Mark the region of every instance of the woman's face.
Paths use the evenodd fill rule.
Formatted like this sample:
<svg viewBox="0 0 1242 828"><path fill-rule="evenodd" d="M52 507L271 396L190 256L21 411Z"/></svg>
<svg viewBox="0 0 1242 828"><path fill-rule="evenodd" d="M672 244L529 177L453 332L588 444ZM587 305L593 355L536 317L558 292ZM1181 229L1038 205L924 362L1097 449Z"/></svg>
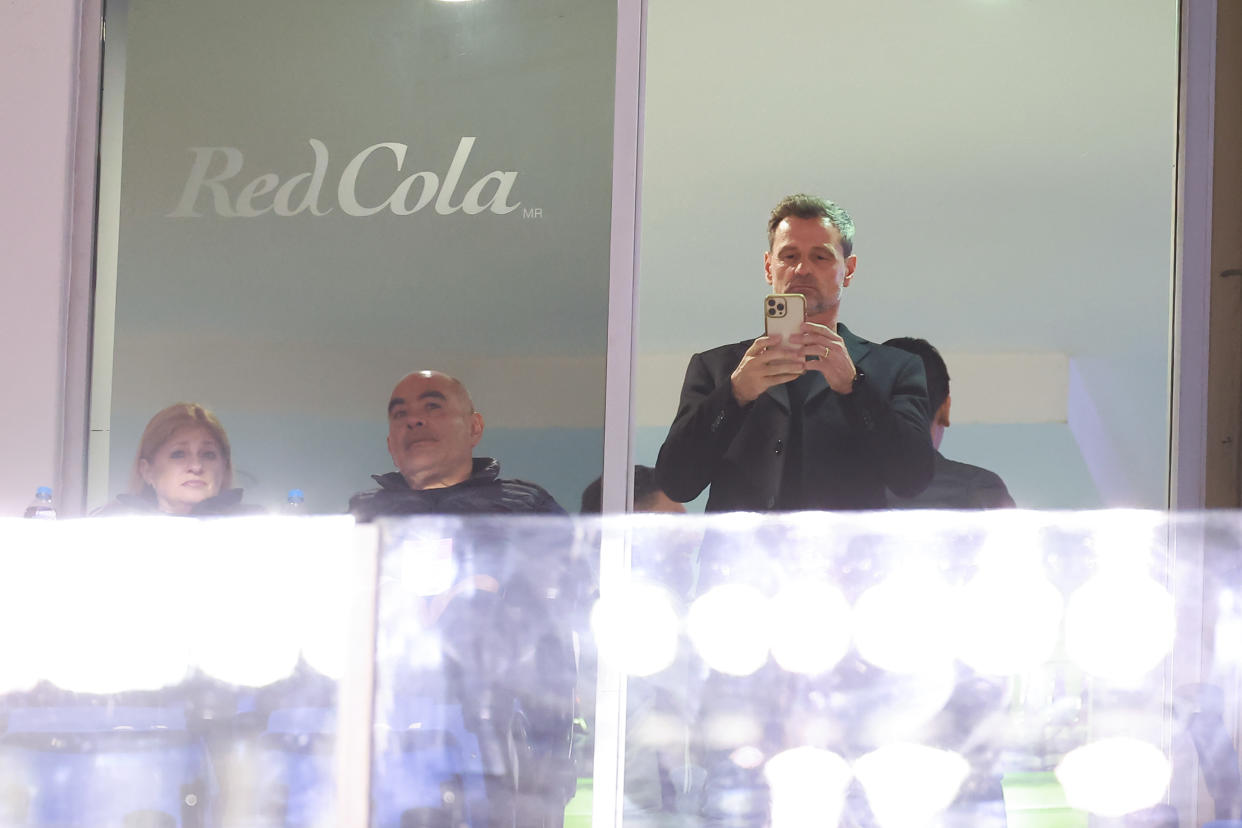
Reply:
<svg viewBox="0 0 1242 828"><path fill-rule="evenodd" d="M141 459L139 471L144 481L153 488L160 510L170 514L188 514L195 505L219 493L227 469L220 446L207 428L195 425L182 427L157 449L152 460Z"/></svg>

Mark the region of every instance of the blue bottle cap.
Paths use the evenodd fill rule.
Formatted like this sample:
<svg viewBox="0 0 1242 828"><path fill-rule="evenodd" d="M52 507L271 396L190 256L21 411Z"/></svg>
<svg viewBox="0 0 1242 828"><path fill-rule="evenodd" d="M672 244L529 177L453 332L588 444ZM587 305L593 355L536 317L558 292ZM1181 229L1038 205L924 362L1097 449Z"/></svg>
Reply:
<svg viewBox="0 0 1242 828"><path fill-rule="evenodd" d="M36 497L42 498L43 497L51 498L52 494L52 488L45 486L39 486L36 490Z"/></svg>
<svg viewBox="0 0 1242 828"><path fill-rule="evenodd" d="M298 488L289 490L287 497L290 501L300 501L304 500L304 492Z"/></svg>

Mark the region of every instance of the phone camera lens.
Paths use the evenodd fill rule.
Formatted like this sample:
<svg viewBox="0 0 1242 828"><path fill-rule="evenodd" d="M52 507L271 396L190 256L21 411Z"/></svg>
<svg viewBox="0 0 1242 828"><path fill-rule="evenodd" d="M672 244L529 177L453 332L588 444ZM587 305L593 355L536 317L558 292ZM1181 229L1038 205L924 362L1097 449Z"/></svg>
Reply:
<svg viewBox="0 0 1242 828"><path fill-rule="evenodd" d="M775 306L776 303L774 299L769 299L767 303L769 307Z"/></svg>
<svg viewBox="0 0 1242 828"><path fill-rule="evenodd" d="M780 311L784 311L785 307L783 303L777 305L777 310Z"/></svg>

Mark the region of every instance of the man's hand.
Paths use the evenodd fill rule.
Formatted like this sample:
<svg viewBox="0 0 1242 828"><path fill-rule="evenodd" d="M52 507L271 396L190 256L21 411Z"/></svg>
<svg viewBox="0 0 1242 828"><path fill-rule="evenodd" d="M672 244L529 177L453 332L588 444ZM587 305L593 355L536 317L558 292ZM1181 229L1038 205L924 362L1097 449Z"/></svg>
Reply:
<svg viewBox="0 0 1242 828"><path fill-rule="evenodd" d="M804 358L808 356L818 357L818 360L806 363L808 369L819 371L823 375L831 389L839 394L851 394L857 371L848 353L843 339L833 330L826 326L810 322L804 322L801 327L801 333L792 335L791 342L801 346L800 354Z"/></svg>
<svg viewBox="0 0 1242 828"><path fill-rule="evenodd" d="M731 376L732 394L740 406L748 405L769 388L795 379L803 373L807 366L803 354L806 349L792 343L782 343L780 335L758 337L747 350Z"/></svg>

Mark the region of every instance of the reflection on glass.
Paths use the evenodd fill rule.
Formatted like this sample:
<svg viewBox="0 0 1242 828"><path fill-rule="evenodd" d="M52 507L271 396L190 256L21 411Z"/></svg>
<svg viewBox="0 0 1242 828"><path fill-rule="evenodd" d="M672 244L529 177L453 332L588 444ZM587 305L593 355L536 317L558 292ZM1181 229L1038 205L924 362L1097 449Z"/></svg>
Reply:
<svg viewBox="0 0 1242 828"><path fill-rule="evenodd" d="M592 609L590 622L600 657L628 675L645 676L659 672L671 665L676 655L678 640L678 619L670 597L664 589L656 585L631 582L620 586L616 593L601 598Z"/></svg>
<svg viewBox="0 0 1242 828"><path fill-rule="evenodd" d="M1151 545L1131 548L1130 571L1163 571L1180 618L1203 605L1211 619L1203 631L1182 629L1178 649L1125 683L1090 673L1069 659L1064 639L1043 661L993 675L954 660L911 673L882 669L850 647L834 665L812 673L792 670L772 656L744 676L713 668L687 634L693 596L742 585L742 611L797 593L806 583L837 590L850 608L909 563L910 545L894 546L889 517L796 515L771 517L450 520L425 518L365 527L313 520L0 522L0 589L20 575L29 594L2 645L12 686L0 699L0 824L46 828L65 825L319 827L342 825L345 766L369 772L372 821L376 826L590 825L593 796L617 793L626 825L690 826L911 825L1009 826L1054 818L1082 826L1091 815L1150 825L1188 812L1191 791L1221 815L1236 808L1237 748L1228 720L1242 705L1233 651L1212 652L1239 624L1241 524L1231 515L1153 516ZM660 624L615 625L606 634L621 650L676 630L671 662L625 684L624 730L592 715L595 645L586 611L600 595L595 566L605 533L622 527L631 537L633 602L620 583L603 585L623 609L660 607ZM1031 517L1041 570L1058 595L1079 595L1097 579L1102 562L1088 544L1112 515ZM951 591L976 581L986 551L1008 528L974 515L912 517L926 557ZM322 634L376 608L374 721L353 718L346 702L362 662L336 680L346 649L369 658L365 637ZM623 780L592 779L590 740L602 751L624 739ZM380 546L379 607L352 604L376 584L351 566ZM235 665L203 662L223 642L248 654ZM338 757L342 744L371 733L374 753ZM71 671L61 651L77 638L82 665ZM149 665L125 652L126 645L156 648ZM265 594L272 621L246 607ZM142 617L181 636L143 629ZM708 557L716 568L710 584L701 578ZM240 638L233 607L253 635ZM1167 548L1194 550L1192 561L1168 553ZM85 651L82 642L104 648L107 658ZM301 656L289 666L289 642Z"/></svg>
<svg viewBox="0 0 1242 828"><path fill-rule="evenodd" d="M119 518L38 525L1 524L6 553L0 564L0 579L15 600L5 603L7 693L0 697L0 824L18 826L93 825L181 827L219 825L323 827L337 823L335 756L338 684L346 653L360 644L350 639L354 565L351 521L331 518L300 521L258 519L218 522L148 518Z"/></svg>
<svg viewBox="0 0 1242 828"><path fill-rule="evenodd" d="M915 673L947 662L953 655L952 624L953 597L947 586L932 572L911 573L907 571L899 573L868 590L860 596L854 609L855 639L859 654L870 663L882 669L898 673Z"/></svg>
<svg viewBox="0 0 1242 828"><path fill-rule="evenodd" d="M959 592L957 609L959 620L956 631L958 639L958 658L978 672L999 675L1013 674L1037 667L1052 655L1056 647L1064 601L1059 591L1038 572L1025 568L1018 570L984 570Z"/></svg>
<svg viewBox="0 0 1242 828"><path fill-rule="evenodd" d="M1121 684L1135 684L1167 655L1172 646L1175 632L1175 614L1172 596L1163 586L1141 575L1104 573L1083 585L1070 597L1065 618L1067 653L1087 672Z"/></svg>
<svg viewBox="0 0 1242 828"><path fill-rule="evenodd" d="M592 573L599 543L590 535L580 536L567 519L429 518L383 521L376 661L374 767L370 778L373 826L561 825L567 804L577 789L581 756L574 752L575 718L582 718L589 734L591 723L579 701L578 658L588 634L586 619L589 599L597 590Z"/></svg>
<svg viewBox="0 0 1242 828"><path fill-rule="evenodd" d="M1151 650L1122 683L1077 661L1075 601L1092 602L1105 558L1094 551L1093 538L1117 516L1106 512L1069 519L1051 515L918 514L902 516L800 514L686 517L674 531L659 523L633 521L633 575L666 586L684 633L676 657L664 670L628 680L623 811L625 825L941 825L1003 826L1057 812L1079 824L1091 813L1118 814L1149 808L1169 791L1169 757L1153 746L1179 722L1169 717L1165 701L1168 647ZM1128 571L1159 571L1170 564L1156 539L1175 531L1168 516L1145 514L1149 542L1127 546ZM1110 738L1123 736L1147 745L1109 771ZM1208 750L1224 726L1196 719ZM1147 579L1149 597L1163 594L1162 619L1170 590ZM1124 652L1127 635L1112 627L1112 649ZM675 562L691 560L689 579ZM1199 709L1214 709L1206 698L1192 702ZM1166 627L1152 638L1168 643ZM1195 584L1193 569L1179 582Z"/></svg>
<svg viewBox="0 0 1242 828"><path fill-rule="evenodd" d="M1165 796L1171 776L1171 765L1165 755L1155 746L1133 738L1109 738L1090 743L1069 752L1056 768L1056 776L1065 789L1067 799L1071 805L1103 816L1116 817L1154 805Z"/></svg>
<svg viewBox="0 0 1242 828"><path fill-rule="evenodd" d="M771 626L769 600L753 587L742 584L729 584L716 587L695 600L688 610L687 631L699 654L713 669L733 676L745 676L755 672L767 660L770 643L769 631Z"/></svg>
<svg viewBox="0 0 1242 828"><path fill-rule="evenodd" d="M852 775L849 765L838 754L807 746L783 751L766 762L765 775L772 792L772 828L797 828L835 824L840 816L846 791Z"/></svg>
<svg viewBox="0 0 1242 828"><path fill-rule="evenodd" d="M858 758L853 768L867 795L869 804L879 823L887 828L925 824L952 803L969 772L969 763L959 754L916 744L890 744Z"/></svg>
<svg viewBox="0 0 1242 828"><path fill-rule="evenodd" d="M817 675L826 672L836 665L846 653L850 643L850 606L838 589L823 583L806 582L789 584L776 595L772 604L772 656L783 669L791 672Z"/></svg>

